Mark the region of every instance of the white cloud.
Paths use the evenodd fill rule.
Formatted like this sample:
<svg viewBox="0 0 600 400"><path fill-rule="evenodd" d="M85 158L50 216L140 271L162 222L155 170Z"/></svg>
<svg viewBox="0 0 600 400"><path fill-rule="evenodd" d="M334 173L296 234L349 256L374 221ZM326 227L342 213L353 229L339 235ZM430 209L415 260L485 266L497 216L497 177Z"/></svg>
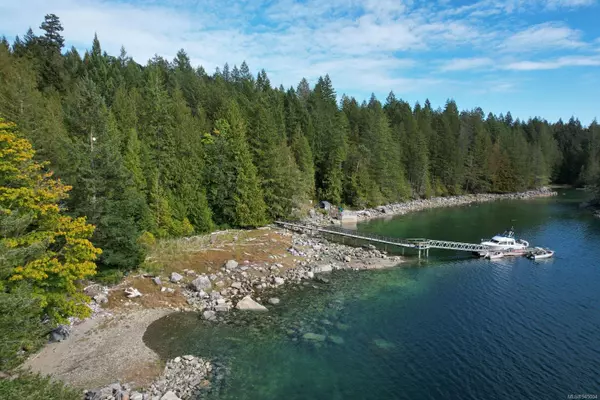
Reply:
<svg viewBox="0 0 600 400"><path fill-rule="evenodd" d="M547 0L547 8L575 8L589 6L596 4L598 2L595 0Z"/></svg>
<svg viewBox="0 0 600 400"><path fill-rule="evenodd" d="M141 64L156 54L171 60L179 48L184 48L194 63L201 64L210 72L227 62L232 66L245 60L254 72L265 67L273 84L296 85L302 76L314 81L319 75L329 73L340 91L366 92L395 90L399 92L438 88L450 81L439 72L493 69L524 70L558 68L582 61L585 57L579 54L548 61L524 61L518 57L526 51L557 50L581 52L592 46L582 41L582 33L563 24L546 22L518 31L512 27L484 17L500 14L514 14L535 10L542 15L545 9L567 9L593 5L596 0L481 0L470 5L457 8L446 0L429 1L409 0L277 0L202 0L193 3L183 0L136 2L129 3L112 0L23 0L0 4L0 34L12 35L24 33L29 26L37 27L46 13L55 13L62 19L68 43L82 49L90 46L94 33L98 33L103 49L117 55L121 44ZM513 26L523 27L525 19ZM509 55L514 57L509 61L503 59Z"/></svg>
<svg viewBox="0 0 600 400"><path fill-rule="evenodd" d="M571 49L584 47L585 43L581 41L581 32L570 28L561 23L553 23L549 22L532 26L526 29L516 33L509 37L499 46L502 50L512 52L535 51L550 49L550 50L563 49Z"/></svg>
<svg viewBox="0 0 600 400"><path fill-rule="evenodd" d="M569 67L579 67L600 66L600 56L566 56L564 57L560 57L556 59L541 61L519 61L510 63L504 66L504 69L520 71L550 70L555 69Z"/></svg>
<svg viewBox="0 0 600 400"><path fill-rule="evenodd" d="M494 62L491 58L483 57L474 57L472 58L458 58L452 59L446 62L441 66L440 71L460 71L476 69L492 66Z"/></svg>

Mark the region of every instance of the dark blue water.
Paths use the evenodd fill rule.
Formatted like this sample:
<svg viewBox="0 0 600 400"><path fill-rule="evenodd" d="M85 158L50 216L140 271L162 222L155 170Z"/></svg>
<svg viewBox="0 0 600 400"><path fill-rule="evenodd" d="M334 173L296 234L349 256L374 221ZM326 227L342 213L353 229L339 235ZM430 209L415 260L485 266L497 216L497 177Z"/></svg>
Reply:
<svg viewBox="0 0 600 400"><path fill-rule="evenodd" d="M188 353L219 358L229 367L229 375L214 397L229 399L565 399L571 394L600 394L600 221L577 207L582 198L578 192L568 192L556 198L528 201L496 202L476 206L428 211L386 221L375 221L362 225L358 229L402 237L427 237L475 242L513 224L519 235L535 244L549 247L557 251L555 259L536 263L523 258L503 259L496 262L470 258L466 254L442 252L429 254L431 259L381 271L334 272L330 283L293 289L278 294L283 305L271 308L268 314L237 314L237 325L215 326L200 321L195 314L174 314L155 322L147 331L144 341L165 359ZM328 336L325 342L305 341L302 336L306 331Z"/></svg>

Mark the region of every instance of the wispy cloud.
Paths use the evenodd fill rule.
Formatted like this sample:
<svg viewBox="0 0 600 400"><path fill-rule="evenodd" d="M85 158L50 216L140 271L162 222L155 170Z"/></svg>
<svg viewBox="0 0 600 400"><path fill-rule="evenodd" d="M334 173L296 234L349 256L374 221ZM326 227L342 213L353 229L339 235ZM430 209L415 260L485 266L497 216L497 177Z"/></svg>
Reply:
<svg viewBox="0 0 600 400"><path fill-rule="evenodd" d="M554 50L559 49L570 49L583 47L587 44L581 41L581 31L572 29L561 23L555 23L549 22L532 26L526 29L516 33L507 38L499 47L503 50L512 52L535 51L550 49Z"/></svg>
<svg viewBox="0 0 600 400"><path fill-rule="evenodd" d="M510 71L524 71L598 65L594 49L600 47L600 42L585 42L585 33L563 22L544 21L549 14L589 7L597 10L597 0L481 0L458 8L452 0L247 0L243 1L227 0L155 0L148 2L132 0L22 0L0 4L0 34L11 36L22 33L31 25L35 29L46 13L55 13L62 19L68 43L82 49L89 47L94 33L98 34L103 48L114 55L122 45L141 64L156 54L171 59L179 48L184 48L194 63L203 65L209 72L229 61L230 66L246 60L253 70L265 68L274 84L294 85L303 77L313 81L320 75L329 73L339 91L359 95L375 91L419 92L434 90L444 91L451 85L460 85L448 78L450 71L456 81L466 71L482 74L486 71L499 75ZM511 82L491 79L499 90L507 90ZM464 77L462 87L477 87L477 83ZM527 23L534 14L538 24Z"/></svg>
<svg viewBox="0 0 600 400"><path fill-rule="evenodd" d="M549 70L567 67L579 67L600 66L600 56L568 56L555 59L540 61L520 61L507 64L504 68L509 70L524 71Z"/></svg>
<svg viewBox="0 0 600 400"><path fill-rule="evenodd" d="M494 62L491 58L483 57L474 57L472 58L458 58L452 59L446 62L441 66L440 71L460 71L476 69L492 66Z"/></svg>

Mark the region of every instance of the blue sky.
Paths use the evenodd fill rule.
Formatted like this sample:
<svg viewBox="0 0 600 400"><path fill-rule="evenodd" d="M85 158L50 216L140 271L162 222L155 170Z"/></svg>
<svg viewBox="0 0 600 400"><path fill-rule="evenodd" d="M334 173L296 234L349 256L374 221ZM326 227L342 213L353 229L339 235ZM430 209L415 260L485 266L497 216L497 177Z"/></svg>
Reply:
<svg viewBox="0 0 600 400"><path fill-rule="evenodd" d="M274 85L295 86L303 76L312 83L321 75L329 73L337 92L367 100L373 91L383 102L391 89L400 97L412 103L429 98L434 107L442 106L447 98L454 98L462 110L481 106L486 113L511 111L514 117L540 116L552 121L574 115L587 124L600 115L600 0L362 0L270 0L137 1L133 0L23 0L0 3L0 33L10 38L25 32L30 25L35 31L46 13L55 13L62 19L67 44L82 49L90 47L93 36L97 31L103 49L117 55L122 44L139 63L144 63L156 53L171 60L178 49L185 48L193 63L211 71L227 62L232 66L246 60L254 74L263 67Z"/></svg>

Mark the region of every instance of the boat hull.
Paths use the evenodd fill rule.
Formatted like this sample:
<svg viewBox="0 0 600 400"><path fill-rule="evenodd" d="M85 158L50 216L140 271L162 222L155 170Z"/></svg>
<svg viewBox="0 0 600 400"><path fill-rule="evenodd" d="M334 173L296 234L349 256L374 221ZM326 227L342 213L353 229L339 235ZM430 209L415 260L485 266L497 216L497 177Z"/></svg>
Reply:
<svg viewBox="0 0 600 400"><path fill-rule="evenodd" d="M515 249L502 251L504 257L505 256L513 256L519 257L527 255L529 251L530 250L526 248L524 249ZM480 252L476 252L472 253L476 256L481 257L485 257L490 253L487 251L484 251Z"/></svg>
<svg viewBox="0 0 600 400"><path fill-rule="evenodd" d="M528 257L534 260L548 259L552 257L553 257L554 253L552 251L552 253L536 255L531 255Z"/></svg>

